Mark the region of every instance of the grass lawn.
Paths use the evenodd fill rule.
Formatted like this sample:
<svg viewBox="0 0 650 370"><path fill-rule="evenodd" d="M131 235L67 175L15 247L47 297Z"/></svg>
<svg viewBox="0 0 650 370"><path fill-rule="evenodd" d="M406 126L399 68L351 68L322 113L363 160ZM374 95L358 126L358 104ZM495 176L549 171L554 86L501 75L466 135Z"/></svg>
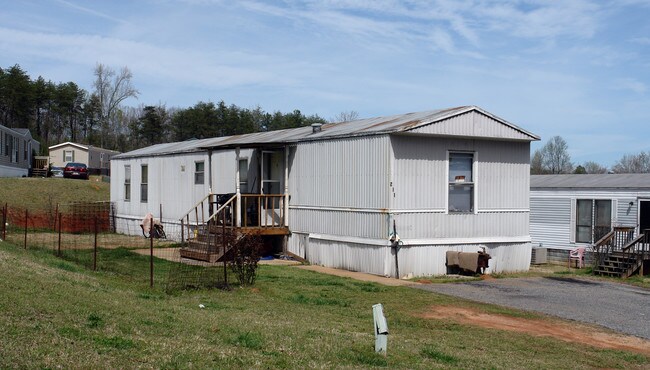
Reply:
<svg viewBox="0 0 650 370"><path fill-rule="evenodd" d="M281 266L261 266L255 287L234 287L232 291L212 290L196 290L167 295L157 288L150 289L113 271L92 272L71 262L61 260L44 251L27 251L3 241L0 249L0 368L281 368L398 368L407 369L456 368L460 369L585 368L641 368L650 366L650 358L634 353L593 348L586 344L574 344L551 338L466 325L439 318L423 318L436 306L450 306L546 321L554 319L488 305L482 305L404 287L388 287ZM374 354L372 306L382 302L389 326L388 357ZM124 258L125 265L138 258Z"/></svg>
<svg viewBox="0 0 650 370"><path fill-rule="evenodd" d="M110 198L110 184L106 182L96 181L100 178L91 176L91 180L84 180L57 178L4 178L0 179L0 201L3 207L5 202L11 207L27 208L31 212L41 212L56 207L57 202L63 204L77 202L108 201Z"/></svg>

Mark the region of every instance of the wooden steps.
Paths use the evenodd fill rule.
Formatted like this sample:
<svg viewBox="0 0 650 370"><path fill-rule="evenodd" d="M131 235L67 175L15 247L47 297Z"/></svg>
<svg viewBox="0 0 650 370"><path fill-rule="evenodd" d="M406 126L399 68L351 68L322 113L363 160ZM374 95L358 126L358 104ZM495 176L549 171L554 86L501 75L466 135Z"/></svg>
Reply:
<svg viewBox="0 0 650 370"><path fill-rule="evenodd" d="M643 260L635 257L630 257L629 255L625 255L621 252L614 252L605 257L602 263L594 269L594 273L599 275L615 277L621 277L626 278L632 275L641 267Z"/></svg>

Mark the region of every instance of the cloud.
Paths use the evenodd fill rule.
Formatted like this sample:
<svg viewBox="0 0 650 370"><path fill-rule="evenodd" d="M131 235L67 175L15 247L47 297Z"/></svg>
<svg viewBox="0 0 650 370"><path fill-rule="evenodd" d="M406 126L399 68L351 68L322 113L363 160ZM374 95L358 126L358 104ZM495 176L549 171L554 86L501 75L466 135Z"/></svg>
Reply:
<svg viewBox="0 0 650 370"><path fill-rule="evenodd" d="M109 15L105 13L89 8L81 6L65 0L54 0L58 3L75 10L101 18L117 23L126 23L123 19L116 18Z"/></svg>
<svg viewBox="0 0 650 370"><path fill-rule="evenodd" d="M614 80L613 88L619 90L627 90L632 91L639 94L644 94L647 90L647 85L642 82L635 79L629 78L625 78L621 79Z"/></svg>

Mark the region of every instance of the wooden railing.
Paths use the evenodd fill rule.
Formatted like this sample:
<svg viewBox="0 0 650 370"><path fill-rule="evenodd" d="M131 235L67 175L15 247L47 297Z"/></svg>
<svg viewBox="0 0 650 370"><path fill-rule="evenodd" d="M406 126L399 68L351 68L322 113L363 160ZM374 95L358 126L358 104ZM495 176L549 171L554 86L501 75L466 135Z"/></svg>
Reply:
<svg viewBox="0 0 650 370"><path fill-rule="evenodd" d="M624 259L631 261L635 261L635 263L630 270L628 270L625 277L628 277L636 271L643 263L644 259L650 259L650 229L645 229L642 235L640 234L621 249Z"/></svg>
<svg viewBox="0 0 650 370"><path fill-rule="evenodd" d="M634 227L615 227L609 232L591 246L594 254L594 268L602 264L607 256L614 252L619 251L633 239L634 235Z"/></svg>
<svg viewBox="0 0 650 370"><path fill-rule="evenodd" d="M239 199L237 194L209 194L195 205L180 219L181 225L181 238L183 242L194 238L205 230L210 225L223 225L228 227L259 228L277 228L286 226L287 197L283 194L239 194Z"/></svg>
<svg viewBox="0 0 650 370"><path fill-rule="evenodd" d="M185 242L187 240L192 238L194 233L193 231L197 231L206 224L206 210L211 213L211 208L216 198L216 194L209 194L194 205L185 215L180 218L181 228L181 242Z"/></svg>
<svg viewBox="0 0 650 370"><path fill-rule="evenodd" d="M241 227L258 227L262 228L277 227L285 227L285 216L286 208L285 206L286 198L284 194L241 194Z"/></svg>

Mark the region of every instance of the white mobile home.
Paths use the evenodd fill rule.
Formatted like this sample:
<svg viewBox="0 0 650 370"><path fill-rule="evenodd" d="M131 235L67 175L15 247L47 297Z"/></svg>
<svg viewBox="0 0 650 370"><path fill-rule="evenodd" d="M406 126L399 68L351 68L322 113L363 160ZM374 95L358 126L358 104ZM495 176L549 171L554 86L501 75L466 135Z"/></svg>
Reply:
<svg viewBox="0 0 650 370"><path fill-rule="evenodd" d="M531 175L530 231L533 247L547 248L548 259L566 263L569 250L578 247L589 247L616 226L633 228L636 235L650 228L650 174L585 174L579 175L568 174L564 175Z"/></svg>
<svg viewBox="0 0 650 370"><path fill-rule="evenodd" d="M133 222L124 232L139 232L137 224L147 212L157 212L161 206L165 220L189 219L189 211L204 200L207 194L233 194L239 210L245 201L264 203L263 214L238 212L237 226L256 218L258 226L268 225L268 216L281 218L280 224L287 232L285 250L316 264L395 277L397 260L401 277L410 274L415 276L446 274L445 253L450 250L475 252L483 246L492 257L488 272L519 271L529 269L531 250L529 231L529 166L530 142L539 137L474 106L447 109L285 130L157 145L114 156L111 162L111 200L116 204L117 218ZM394 226L401 241L397 258L389 240ZM273 229L282 235L282 227Z"/></svg>

